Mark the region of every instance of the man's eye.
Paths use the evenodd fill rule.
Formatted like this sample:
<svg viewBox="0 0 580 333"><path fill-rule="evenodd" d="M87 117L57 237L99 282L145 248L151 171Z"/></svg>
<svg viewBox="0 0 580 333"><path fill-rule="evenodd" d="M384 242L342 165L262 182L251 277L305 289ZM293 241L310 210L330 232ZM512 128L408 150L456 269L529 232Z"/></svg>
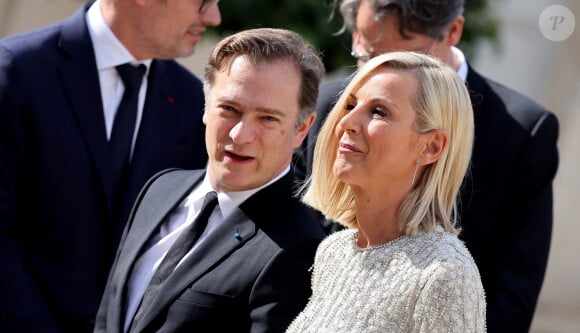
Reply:
<svg viewBox="0 0 580 333"><path fill-rule="evenodd" d="M220 108L227 111L235 111L237 110L233 107L229 105L220 105Z"/></svg>
<svg viewBox="0 0 580 333"><path fill-rule="evenodd" d="M274 117L270 116L263 116L262 119L269 122L274 122L278 121L278 119Z"/></svg>

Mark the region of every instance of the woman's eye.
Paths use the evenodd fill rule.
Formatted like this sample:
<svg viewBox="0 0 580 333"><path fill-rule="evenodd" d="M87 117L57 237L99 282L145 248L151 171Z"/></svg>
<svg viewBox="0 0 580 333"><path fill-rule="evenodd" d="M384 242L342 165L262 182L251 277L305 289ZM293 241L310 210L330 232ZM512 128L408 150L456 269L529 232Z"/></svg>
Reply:
<svg viewBox="0 0 580 333"><path fill-rule="evenodd" d="M374 107L376 108L373 108L371 113L380 117L387 117L389 114L389 112L383 108L378 107Z"/></svg>
<svg viewBox="0 0 580 333"><path fill-rule="evenodd" d="M344 110L350 111L354 109L356 106L356 104L354 103L346 103L344 107Z"/></svg>

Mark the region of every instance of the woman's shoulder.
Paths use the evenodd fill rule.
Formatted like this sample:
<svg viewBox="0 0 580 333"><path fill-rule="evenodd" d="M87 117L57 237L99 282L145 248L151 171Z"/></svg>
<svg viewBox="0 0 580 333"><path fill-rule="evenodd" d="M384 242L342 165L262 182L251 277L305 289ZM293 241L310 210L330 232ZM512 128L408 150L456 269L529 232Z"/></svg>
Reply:
<svg viewBox="0 0 580 333"><path fill-rule="evenodd" d="M318 250L319 253L323 253L327 251L334 252L338 250L345 250L352 247L352 243L354 238L356 234L356 230L349 228L332 233L325 238L320 244Z"/></svg>
<svg viewBox="0 0 580 333"><path fill-rule="evenodd" d="M351 241L356 234L357 230L352 228L348 228L346 229L340 230L332 233L327 236L323 242L330 242L328 243L337 242L347 242Z"/></svg>
<svg viewBox="0 0 580 333"><path fill-rule="evenodd" d="M425 264L431 266L435 265L447 268L453 270L457 269L469 271L477 275L479 275L476 265L470 253L465 245L457 236L444 231L441 228L434 231L420 234L416 237L417 243L415 247L416 250L415 255L424 260Z"/></svg>
<svg viewBox="0 0 580 333"><path fill-rule="evenodd" d="M463 242L455 235L441 231L438 236L434 236L433 250L431 258L431 264L437 266L439 271L443 274L445 272L454 274L457 273L468 276L472 279L480 279L479 271L471 254Z"/></svg>
<svg viewBox="0 0 580 333"><path fill-rule="evenodd" d="M483 295L483 289L480 276L479 271L470 253L462 241L455 235L440 230L440 231L431 232L425 239L425 245L429 246L430 251L421 257L424 263L424 277L428 280L427 285L438 286L444 289L448 287L461 289L464 288L470 289L473 294Z"/></svg>
<svg viewBox="0 0 580 333"><path fill-rule="evenodd" d="M461 241L454 235L447 233L443 233L438 236L438 241L433 244L435 248L423 272L421 282L422 286L416 308L417 313L422 313L423 320L422 325L432 331L449 330L455 332L478 332L485 331L485 294L478 270L471 256Z"/></svg>

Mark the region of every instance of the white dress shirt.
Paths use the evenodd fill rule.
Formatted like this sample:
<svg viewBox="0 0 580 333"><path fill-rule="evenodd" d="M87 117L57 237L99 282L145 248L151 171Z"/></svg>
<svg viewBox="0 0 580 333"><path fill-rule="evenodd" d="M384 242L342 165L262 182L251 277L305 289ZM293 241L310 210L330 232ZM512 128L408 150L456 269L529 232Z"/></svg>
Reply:
<svg viewBox="0 0 580 333"><path fill-rule="evenodd" d="M193 222L199 213L203 203L205 195L209 192L214 190L206 173L203 180L171 213L160 227L160 232L149 240L149 248L137 260L127 282L127 306L125 316L124 331L127 332L147 287L156 270L166 254L184 229ZM198 240L180 262L178 266L226 219L246 200L261 189L273 183L291 171L288 165L283 172L266 184L258 188L246 191L234 192L218 192L218 204L208 219L208 224Z"/></svg>
<svg viewBox="0 0 580 333"><path fill-rule="evenodd" d="M468 71L468 67L467 65L465 56L463 52L458 48L453 46L452 48L452 52L457 56L460 62L460 67L457 72L460 78L465 82L467 77Z"/></svg>
<svg viewBox="0 0 580 333"><path fill-rule="evenodd" d="M124 91L124 86L120 77L115 67L122 64L129 63L136 65L142 64L147 67L140 89L139 94L137 115L133 137L131 155L132 155L139 127L142 117L148 83L147 78L152 59L137 61L125 47L116 37L106 23L100 11L100 5L101 1L97 0L91 6L86 14L86 18L88 29L92 42L95 55L99 78L107 138L110 139L115 115L122 98Z"/></svg>

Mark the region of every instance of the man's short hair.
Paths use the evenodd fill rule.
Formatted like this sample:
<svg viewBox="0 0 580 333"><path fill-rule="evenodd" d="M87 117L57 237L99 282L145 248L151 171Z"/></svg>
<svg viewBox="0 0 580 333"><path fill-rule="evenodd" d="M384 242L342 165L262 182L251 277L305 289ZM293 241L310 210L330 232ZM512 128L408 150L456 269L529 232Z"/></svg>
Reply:
<svg viewBox="0 0 580 333"><path fill-rule="evenodd" d="M394 13L400 15L400 25L399 30L402 36L407 36L406 32L416 33L429 36L437 39L441 39L452 21L464 13L464 0L355 0L334 0L334 8L339 10L343 18L344 22L343 29L356 30L356 18L361 1L368 1L373 9L375 20L379 21L383 18Z"/></svg>
<svg viewBox="0 0 580 333"><path fill-rule="evenodd" d="M315 109L320 81L324 73L324 66L317 51L298 34L292 31L281 29L262 28L245 30L225 38L214 49L205 68L205 82L206 90L213 85L216 73L226 68L235 57L245 55L250 62L256 65L263 63L271 63L279 61L288 61L294 64L300 75L301 81L299 104L301 111L299 115L297 125L301 124ZM285 83L281 77L281 84Z"/></svg>

